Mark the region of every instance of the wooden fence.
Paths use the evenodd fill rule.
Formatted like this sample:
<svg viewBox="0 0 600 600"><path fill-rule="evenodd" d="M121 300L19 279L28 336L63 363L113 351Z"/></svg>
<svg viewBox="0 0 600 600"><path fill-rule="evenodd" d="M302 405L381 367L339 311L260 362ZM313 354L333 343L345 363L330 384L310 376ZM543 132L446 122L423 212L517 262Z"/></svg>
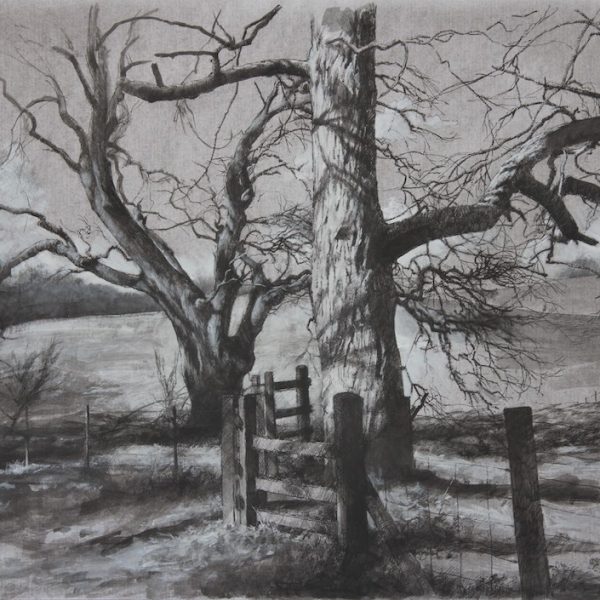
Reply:
<svg viewBox="0 0 600 600"><path fill-rule="evenodd" d="M378 493L367 476L365 468L365 446L362 421L363 399L351 392L334 395L334 433L332 443L310 440L310 402L308 390L310 383L306 367L299 366L295 380L275 382L272 373L265 373L262 384L259 376L253 376L251 392L241 398L228 397L224 404L222 447L223 493L223 516L226 523L248 525L263 523L337 536L341 548L350 553L359 553L367 547L368 530L367 513L371 516L381 539L404 572L420 573L416 560L403 549L399 530ZM540 498L531 411L528 407L504 410L509 454L515 532L522 596L526 600L547 596L550 585ZM311 485L279 477L278 459L283 454L329 461L334 467L333 485ZM269 495L311 502L330 503L336 505L335 518L314 518L305 513L301 514L271 510ZM275 400L275 391L297 389L297 404L292 407L278 409ZM277 436L277 418L298 417L297 429L285 439Z"/></svg>
<svg viewBox="0 0 600 600"><path fill-rule="evenodd" d="M510 472L516 545L517 549L521 591L523 600L548 597L550 593L550 579L539 485L539 480L531 407L517 407L504 410Z"/></svg>
<svg viewBox="0 0 600 600"><path fill-rule="evenodd" d="M259 522L327 534L336 535L342 547L351 552L367 547L367 481L365 469L365 448L362 425L363 401L359 396L351 393L337 394L334 398L334 442L311 441L309 384L308 372L305 366L298 366L295 380L274 382L272 373L265 373L262 385L259 376L252 377L252 390L242 398L230 397L225 399L222 438L223 516L226 523L232 524L255 525ZM309 485L278 477L278 459L282 454L332 461L335 466L335 485ZM331 503L336 506L336 520L272 510L268 501L269 494L306 501ZM277 409L275 401L275 391L296 389L297 401L295 406ZM287 434L285 440L277 436L277 419L297 416L297 430Z"/></svg>
<svg viewBox="0 0 600 600"><path fill-rule="evenodd" d="M417 470L424 475L423 482L426 501L422 503L407 503L405 490L399 484L392 490L385 488L383 495L384 506L403 516L404 530L413 539L417 533L424 541L424 557L431 580L446 581L455 577L456 593L462 596L467 588L480 588L492 596L502 595L500 589L508 584L514 568L518 567L520 589L523 600L551 597L551 588L543 509L549 510L555 532L561 515L583 516L580 510L572 510L543 502L539 482L548 484L565 483L561 480L538 475L532 411L529 406L504 409L505 430L508 453L508 465L504 466L488 461L454 461L454 465L444 456L420 454ZM473 572L473 562L463 564L464 553L487 554L489 569L481 569L476 576ZM593 544L593 534L587 539L574 538L561 532L554 534L552 542ZM443 489L444 493L431 501L430 488L438 492ZM598 517L590 516L591 531L595 529ZM468 497L467 507L461 507L461 499ZM511 545L513 541L516 559L512 557ZM512 516L504 511L512 506ZM417 529L411 532L411 522Z"/></svg>

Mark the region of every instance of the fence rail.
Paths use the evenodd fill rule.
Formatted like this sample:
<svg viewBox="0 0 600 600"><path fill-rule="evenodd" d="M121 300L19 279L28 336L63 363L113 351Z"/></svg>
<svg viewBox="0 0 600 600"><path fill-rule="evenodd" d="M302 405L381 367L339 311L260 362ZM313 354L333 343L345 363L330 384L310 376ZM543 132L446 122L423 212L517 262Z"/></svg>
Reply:
<svg viewBox="0 0 600 600"><path fill-rule="evenodd" d="M342 548L351 553L361 552L367 546L368 536L367 513L368 509L365 458L366 447L363 434L363 399L351 392L334 395L334 442L310 441L310 404L309 391L310 379L305 365L296 368L296 379L282 382L274 381L272 372L265 373L263 383L258 375L253 375L250 393L241 398L229 397L224 404L222 445L223 499L223 515L225 522L253 525L259 522L323 533L335 532ZM335 469L335 486L299 483L289 479L278 477L278 460L279 455L322 459ZM271 510L268 494L312 502L336 504L336 520L317 519L310 514L297 514ZM295 433L303 439L279 439L275 420L278 416L282 418L298 416L298 428ZM274 391L292 388L292 383L297 393L296 407L276 410ZM377 521L381 521L386 510L381 502L377 505L370 499ZM378 493L371 488L371 496ZM323 462L323 475L327 472Z"/></svg>
<svg viewBox="0 0 600 600"><path fill-rule="evenodd" d="M254 449L268 452L291 454L298 456L310 456L320 458L333 457L333 450L331 445L324 442L306 442L294 440L284 440L276 438L270 438L255 436L253 438L253 445Z"/></svg>
<svg viewBox="0 0 600 600"><path fill-rule="evenodd" d="M359 398L352 394L344 394L334 400L335 443L310 439L312 409L309 394L310 379L305 368L298 366L295 379L277 382L271 373L253 377L252 386L244 397L226 399L222 453L224 510L227 503L232 522L250 524L261 523L337 535L344 547L361 546L366 543L366 514L371 515L383 540L391 545L398 539L415 524L424 531L430 573L451 573L434 569L435 536L450 532L442 542L458 556L454 576L467 580L462 557L472 551L489 557L489 581L502 572L502 564L519 565L521 585L535 587L535 593L546 593L549 584L547 553L572 542L600 549L594 534L600 521L600 504L597 511L559 505L563 494L594 501L600 498L600 483L574 477L570 463L545 461L538 466L533 443L533 426L545 422L533 420L530 410L516 409L522 420L527 414L528 426L521 424L511 436L511 426L507 418L509 466L471 462L432 457L426 468L433 473L431 485L424 479L424 486L447 484L442 494L429 493L415 502L400 488L394 493L384 489L381 495L365 477L356 475L364 472L364 448L362 444L362 409L357 409ZM77 423L77 442L83 465L89 468L101 428L121 419L150 415L156 418L160 410L150 410L148 405L138 409L96 414L88 408L68 418ZM291 457L310 457L328 462L335 471L335 485L306 484L280 475ZM336 506L336 519L318 518L311 514L293 514L269 503L273 496ZM172 433L173 477L177 481L179 470L177 412L173 411L164 417ZM285 407L276 407L276 393L283 390L296 390L296 405ZM563 533L554 512L573 517L575 524ZM296 418L295 430L284 430L278 419ZM476 492L469 501L471 506L461 505L469 485ZM32 452L26 439L25 457ZM561 469L572 476L564 479ZM322 506L323 515L331 508Z"/></svg>
<svg viewBox="0 0 600 600"><path fill-rule="evenodd" d="M328 520L323 520L286 513L280 513L263 509L256 509L257 521L261 523L281 527L285 527L293 529L298 529L332 536L336 534L336 525L334 521Z"/></svg>
<svg viewBox="0 0 600 600"><path fill-rule="evenodd" d="M306 412L309 414L312 412L312 407L292 406L293 407L280 408L275 411L275 417L278 419L285 418L293 416L298 416Z"/></svg>
<svg viewBox="0 0 600 600"><path fill-rule="evenodd" d="M257 490L262 490L266 492L288 496L300 499L335 503L337 500L337 494L335 489L330 487L306 484L298 484L292 481L259 477L256 480L256 486Z"/></svg>

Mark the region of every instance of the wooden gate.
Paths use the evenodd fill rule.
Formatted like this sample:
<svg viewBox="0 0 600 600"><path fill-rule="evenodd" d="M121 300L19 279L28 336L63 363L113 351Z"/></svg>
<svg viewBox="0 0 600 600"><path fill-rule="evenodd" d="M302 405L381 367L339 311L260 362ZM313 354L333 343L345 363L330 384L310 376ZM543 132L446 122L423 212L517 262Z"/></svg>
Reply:
<svg viewBox="0 0 600 600"><path fill-rule="evenodd" d="M263 384L258 376L252 377L252 390L242 398L228 397L224 403L223 433L222 438L223 516L225 523L248 525L263 523L327 534L336 535L342 547L348 550L361 550L367 547L367 505L368 487L365 469L365 447L362 423L363 400L354 393L337 394L334 398L334 442L311 441L309 385L308 371L305 366L298 366L295 380L275 382L272 373L265 373ZM333 485L315 485L279 477L278 459L284 455L298 457L310 457L323 462L328 461L332 468L321 471L334 472ZM296 389L297 399L296 406L277 409L275 402L275 391ZM298 416L297 429L282 439L277 436L277 418ZM328 504L332 506L331 517L315 517L310 512L311 503ZM296 512L281 508L281 497L297 500Z"/></svg>

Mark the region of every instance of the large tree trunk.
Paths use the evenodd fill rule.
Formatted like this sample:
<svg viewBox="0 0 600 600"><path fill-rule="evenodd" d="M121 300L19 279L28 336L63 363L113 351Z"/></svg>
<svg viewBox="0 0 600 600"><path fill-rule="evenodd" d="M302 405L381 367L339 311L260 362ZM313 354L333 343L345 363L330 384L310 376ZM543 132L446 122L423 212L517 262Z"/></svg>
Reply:
<svg viewBox="0 0 600 600"><path fill-rule="evenodd" d="M391 267L380 265L376 259L376 246L384 225L377 189L375 131L376 88L374 50L355 51L375 40L375 7L368 6L356 11L331 8L326 11L321 26L314 33L310 62L313 112L314 206L314 237L312 289L323 377L323 398L326 430L331 427L333 394L351 390L364 398L366 407L364 425L369 441L369 464L387 478L412 467L413 459L409 407L404 397L401 360L395 336L394 321L396 307Z"/></svg>
<svg viewBox="0 0 600 600"><path fill-rule="evenodd" d="M204 435L217 435L221 429L222 397L229 395L238 395L242 392L244 376L251 370L254 363L254 355L252 351L241 353L239 347L229 349L209 338L210 327L191 323L185 328L175 327L182 357L183 376L190 401L190 417L187 426Z"/></svg>

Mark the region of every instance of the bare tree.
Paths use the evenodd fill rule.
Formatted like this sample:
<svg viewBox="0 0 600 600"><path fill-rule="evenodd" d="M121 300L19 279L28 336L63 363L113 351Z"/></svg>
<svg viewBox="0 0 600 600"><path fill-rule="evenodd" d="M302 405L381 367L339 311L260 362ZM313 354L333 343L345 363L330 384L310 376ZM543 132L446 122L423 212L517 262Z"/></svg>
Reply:
<svg viewBox="0 0 600 600"><path fill-rule="evenodd" d="M469 151L442 155L433 154L414 162L415 153L395 154L385 149L408 181L403 193L409 197L421 224L453 213L435 210L442 204L465 212L474 208L466 235L435 240L410 251L396 266L401 305L416 317L427 344L435 337L447 356L450 373L458 387L472 400L491 400L502 395L502 383L523 389L532 382L536 360L530 345L514 336L514 327L532 318L513 311L526 305L531 296L545 295L549 282L544 281L548 265L560 264L594 273L588 261L566 263L560 247L572 242L595 246L596 240L578 229L578 218L588 227L596 214L598 197L597 172L592 166L597 136L595 89L593 83L582 81L592 59L597 29L596 17L576 11L567 16L555 8L508 17L490 24L485 30L458 31L450 29L405 40L415 64L440 65L447 75L443 85L432 94L420 98L417 88L412 88L413 109L432 101L446 104L470 98L470 119L479 118L486 138ZM456 51L470 37L479 48L497 55L492 65L455 61ZM545 61L551 77L532 77L532 67L542 51L554 60ZM510 303L494 301L494 293L504 289L510 291ZM495 218L490 202L506 210ZM466 343L453 347L452 338L458 334ZM389 87L390 75L377 74Z"/></svg>
<svg viewBox="0 0 600 600"><path fill-rule="evenodd" d="M84 64L77 55L72 43L67 39L66 47L52 47L54 53L68 62L76 74L89 116L88 124L77 121L57 77L39 64L27 63L47 80L52 93L22 103L10 93L7 82L0 78L4 97L17 111L26 126L27 134L60 159L77 177L89 205L102 230L110 239L107 250L93 253L89 242L76 236L37 211L1 205L0 210L13 215L31 217L50 237L35 243L0 266L0 282L18 265L44 251L66 258L78 270L89 272L111 283L140 291L152 297L172 323L181 349L184 378L191 402L191 424L214 431L220 422L220 399L223 394L239 393L244 376L254 365L254 343L268 315L286 298L307 291L310 279L302 260L308 241L290 230L288 209L282 205L282 218L274 222L252 214L258 182L287 167L278 156L278 145L297 128L297 114L305 109L306 101L294 77L305 70L291 61L283 61L269 72L281 75L268 95L261 96L261 106L254 118L235 140L234 150L227 158L216 156L217 142L213 144L210 159L196 180L189 182L163 169L148 170L127 151L123 142L132 114L126 102L124 83L128 71L140 63L129 61L128 54L136 39L134 28L139 20L159 18L147 15L117 23L103 32L99 27L97 6L90 11ZM174 250L165 241L162 233L176 227L187 227L196 239L213 244L214 274L212 289L204 290L184 268ZM62 128L74 135L78 145L75 150L66 149L39 131L36 108L55 104ZM275 16L274 10L245 28L243 38L233 46L229 36L198 28L201 33L237 56ZM154 185L167 190L163 208L157 210L144 194L140 200L128 194L126 175L133 171L145 186ZM116 74L112 73L107 42L122 25L130 31L117 59ZM234 304L239 297L246 304L239 323L232 323ZM212 187L210 173L218 168L224 177L223 187ZM218 50L212 58L216 77L220 69ZM260 74L266 65L258 65L255 70ZM184 115L186 108L182 103L178 108ZM125 268L114 266L117 258Z"/></svg>
<svg viewBox="0 0 600 600"><path fill-rule="evenodd" d="M557 183L557 158L591 149L598 139L600 120L589 110L579 118L542 92L536 101L524 104L525 91L499 87L508 107L503 115L487 114L493 125L492 143L483 152L477 151L455 158L446 155L427 168L427 147L419 154L413 147L400 154L379 145L374 135L374 116L378 101L374 50L390 46L378 45L375 39L375 10L371 7L353 13L332 10L326 15L313 43L313 85L329 86L335 79L339 96L316 89L313 93L313 114L330 126L316 128L315 190L325 194L322 201L315 195L315 230L317 234L314 253L313 294L317 307L317 327L331 321L331 334L321 335L320 348L334 348L330 379L332 387L355 378L371 388L371 435L386 438L385 431L394 418L394 398L400 397L399 359L390 336L393 320L390 289L397 260L405 264L421 252L417 287L429 286L432 293L444 289L434 310L422 311L404 287L404 305L416 315L422 327L438 332L446 353L452 358L451 331L466 332L470 347L460 353L477 367L476 351L488 353L488 363L477 369L476 391L465 382L463 369L452 369L458 384L468 393L485 391L500 372L492 350L511 344L502 325L503 309L488 302L478 281L510 287L543 271L540 250L532 244L533 263L527 264L501 254L506 245L502 240L513 215L535 225L538 215L546 225L536 231L553 245L556 240L594 245L598 242L582 232L562 197L568 192L594 204L597 188L587 180L564 177ZM403 191L412 204L410 215L385 223L377 200L376 147L394 161L404 179ZM413 96L408 108L399 110L412 128L428 98L422 99L424 78L409 59L412 46L444 44L459 33L443 32L434 37L400 41L405 53L398 76L402 83L401 93ZM529 34L530 22L511 40L496 44L506 53L505 62L518 64L525 47L532 49L540 34ZM484 105L490 104L491 81L499 69L494 69L487 77L474 82L461 78L441 94L445 102L457 87L470 89ZM372 356L371 373L360 374L353 367L343 343ZM516 122L509 122L518 104L528 117L528 123L515 133ZM539 181L533 171L544 161L550 163L547 183ZM447 304L450 295L460 296L459 312L448 310ZM332 293L331 280L346 282ZM344 170L334 157L344 154ZM461 238L472 241L464 253ZM319 317L319 293L323 298L322 313ZM357 331L357 321L364 324L365 332ZM349 296L341 300L341 289L346 289ZM453 260L445 261L445 252L451 253ZM380 381L380 389L374 389L373 381ZM341 82L354 82L350 89ZM483 36L482 31L465 34ZM543 34L553 36L550 27ZM316 107L314 97L323 102ZM480 246L474 253L473 242Z"/></svg>
<svg viewBox="0 0 600 600"><path fill-rule="evenodd" d="M57 390L59 385L59 373L56 366L60 353L57 342L51 341L48 345L37 351L30 351L21 356L14 353L7 358L0 360L0 411L7 421L7 429L5 435L12 433L22 420L24 423L23 435L26 447L25 456L25 464L29 464L29 443L30 439L29 414L31 408L42 401L52 392Z"/></svg>
<svg viewBox="0 0 600 600"><path fill-rule="evenodd" d="M314 240L311 284L324 386L325 413L331 415L328 404L335 392L352 389L366 398L365 426L374 446L380 446L385 454L411 455L398 451L409 437L410 408L403 399L402 365L394 333L394 317L398 301L420 321L424 335L436 334L450 362L456 382L470 397L484 397L486 391L494 395L497 353L506 351L517 360L520 354L512 350L507 308L495 305L489 297L496 287L514 288L523 283L534 293L538 277L543 277L542 255L534 243L533 261L524 261L506 233L514 216L536 229L540 240L596 244L595 240L583 233L562 198L568 192L594 204L598 189L585 178L560 177L555 163L559 157L573 156L573 161L596 145L600 125L590 106L579 114L556 104L555 90L593 99L595 93L575 79L572 59L563 82L534 81L520 69L525 47L535 49L545 17L536 13L516 17L523 26L517 31L502 23L491 26L508 34L499 41L489 31L473 32L442 31L434 35L381 43L375 39L375 7L356 10L327 9L320 26L314 26L310 56L305 63L279 60L221 68L219 53L238 47L239 39L214 39L216 68L207 76L177 84L123 80L123 91L148 101L180 101L211 92L219 87L258 77L292 74L307 81L312 103ZM457 157L425 147L399 151L375 138L375 114L384 108L396 112L410 130L424 139L443 136L427 130L423 116L441 99L445 101L459 89L467 89L490 110L481 116L494 133L488 148ZM472 79L458 75L438 48L465 37L488 40L505 54L500 66ZM399 172L408 214L387 221L378 200L377 158L393 162ZM440 91L414 59L422 49L431 52L455 79ZM511 89L498 91L505 94L505 114L498 115L496 89L488 83L500 73L513 77ZM583 16L575 21L588 30L577 47L585 46L596 36L593 20ZM466 381L456 359L470 358L478 382ZM465 336L469 348L459 358L451 345L454 332ZM551 176L545 184L534 176L534 168L548 160ZM526 81L541 88L534 102L516 86ZM401 59L376 61L376 51L400 51ZM529 121L517 134L511 128L521 117L511 121L521 111ZM392 101L394 93L410 100L403 106ZM460 301L450 310L446 301L453 296ZM482 364L474 354L481 351L488 356ZM523 237L523 229L513 225L516 238ZM519 362L527 380L526 356ZM549 26L543 33L551 37L556 30ZM406 269L413 274L407 284Z"/></svg>
<svg viewBox="0 0 600 600"><path fill-rule="evenodd" d="M79 175L90 204L124 256L137 266L137 276L114 271L101 257L85 257L75 251L68 235L37 215L41 227L54 227L53 250L86 270L152 295L172 321L182 347L186 382L194 407L211 398L204 408L217 414L217 394L239 389L242 375L251 368L253 343L267 313L287 295L311 287L322 370L326 422L334 393L351 389L366 398L365 428L378 461L410 464L410 406L403 399L402 364L393 326L398 302L418 320L424 336L439 343L446 354L456 383L472 400L497 394L496 375L503 370L498 358L506 353L517 363L527 384L529 357L512 347L509 307L496 304L490 296L499 288L535 290L546 260L554 260L555 242L597 243L582 231L563 198L569 193L594 206L598 196L594 170L581 162L599 141L600 125L595 110L596 92L575 77L576 60L596 37L596 21L582 14L572 22L548 25L548 15L516 15L517 25L493 24L489 30L461 32L451 30L382 43L375 39L375 7L356 10L329 9L314 30L307 61L282 58L243 64L241 55L274 20L279 6L245 27L239 37L225 30L217 17L210 28L145 14L119 21L102 33L97 26L97 9L91 11L86 75L72 51L61 49L79 76L93 116L87 130L73 122L59 88L52 97L64 124L76 133L82 150L78 160L38 133L32 109L47 97L22 106L5 89L5 95L28 121L31 135L61 157ZM149 102L174 101L178 116L194 126L190 99L259 78L271 78L276 84L253 121L236 140L236 148L225 167L225 187L217 221L208 224L189 208L190 190L203 189L209 206L217 196L202 173L191 188L169 173L143 172L171 183L176 198L186 199L185 221L216 244L214 290L207 295L187 275L150 223L154 217L142 204L128 201L119 185L119 172L136 162L120 145L127 94ZM277 144L306 136L308 119L314 160L311 191L313 204L312 235L291 236L305 230L292 220L273 236L273 227L285 219L248 218L248 209L255 200L256 174L271 175L288 168L282 152L275 155L258 138ZM132 69L146 68L150 60L126 60L131 41L122 53L116 84L108 86L107 41L120 29L145 21L197 31L206 42L202 47L157 53L150 81L131 79ZM486 147L456 156L444 149L445 137L427 127L427 113L438 109L460 90L467 90L483 107L482 120L490 133ZM553 37L563 27L584 27L560 82L538 81L522 69L528 50L534 51L543 36ZM498 51L499 61L488 73L459 75L442 50L460 39L486 40ZM397 169L405 212L387 219L379 201L378 171L387 162ZM394 112L419 141L400 148L376 138L375 117L380 111ZM312 276L302 269L267 280L261 256L282 249L286 258L271 267L292 264L298 251L312 241ZM186 56L196 59L194 70L182 81L167 83L161 63ZM232 301L245 286L249 290L247 307L236 332L230 335ZM439 90L426 73L432 57L447 68L449 83ZM463 335L468 350L462 352L453 345L454 336ZM376 61L377 52L393 52L400 58ZM203 76L197 73L205 58L211 62L210 72ZM538 170L548 163L546 182L539 181ZM577 109L561 100L569 94L576 98ZM581 177L567 175L570 166L579 167ZM256 156L268 161L261 171L256 165ZM464 361L472 367L471 378L464 375ZM500 77L508 78L509 87L495 84ZM430 53L421 64L420 53Z"/></svg>
<svg viewBox="0 0 600 600"><path fill-rule="evenodd" d="M160 395L157 399L162 410L159 419L163 421L169 421L172 417L174 407L177 413L181 418L184 413L184 409L188 399L180 385L179 381L180 361L180 355L178 352L170 367L168 367L164 358L156 349L154 353L155 359L155 365L157 378L160 386Z"/></svg>

